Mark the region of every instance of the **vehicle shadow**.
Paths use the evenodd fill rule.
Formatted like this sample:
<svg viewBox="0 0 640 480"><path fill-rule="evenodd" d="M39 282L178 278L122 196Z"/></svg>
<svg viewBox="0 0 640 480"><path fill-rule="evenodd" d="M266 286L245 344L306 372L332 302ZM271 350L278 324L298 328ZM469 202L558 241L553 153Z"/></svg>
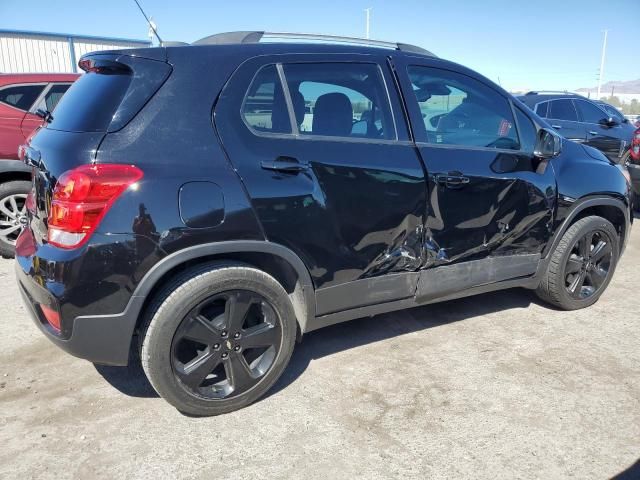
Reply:
<svg viewBox="0 0 640 480"><path fill-rule="evenodd" d="M504 310L527 307L532 303L539 302L532 291L516 288L414 308L398 312L393 312L373 317L367 317L331 326L305 334L301 343L297 345L287 368L279 380L264 398L273 395L284 389L304 373L311 361L342 351L438 326ZM145 376L137 352L132 348L128 367L116 367L95 365L96 370L115 388L126 395L134 397L159 397Z"/></svg>
<svg viewBox="0 0 640 480"><path fill-rule="evenodd" d="M418 307L397 312L393 312L373 317L367 317L331 326L305 334L301 344L296 346L288 367L274 387L265 396L270 396L277 393L295 381L306 369L311 361L339 352L438 326L505 310L520 308L527 308L530 304L539 302L533 291L515 288L508 290L500 291Z"/></svg>
<svg viewBox="0 0 640 480"><path fill-rule="evenodd" d="M97 371L109 384L125 395L133 397L151 398L155 398L159 397L148 380L144 372L137 349L137 339L134 338L129 358L128 366L122 367L109 366L93 364Z"/></svg>

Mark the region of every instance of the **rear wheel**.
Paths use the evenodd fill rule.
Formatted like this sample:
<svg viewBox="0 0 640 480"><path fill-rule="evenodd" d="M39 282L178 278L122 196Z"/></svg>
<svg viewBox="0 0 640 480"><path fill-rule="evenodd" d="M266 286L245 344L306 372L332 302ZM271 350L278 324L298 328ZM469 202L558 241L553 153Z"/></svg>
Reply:
<svg viewBox="0 0 640 480"><path fill-rule="evenodd" d="M552 255L546 272L537 290L538 297L562 309L569 310L584 308L596 302L608 285L613 275L619 255L619 239L615 227L606 219L595 216L589 216L578 221L567 230Z"/></svg>
<svg viewBox="0 0 640 480"><path fill-rule="evenodd" d="M209 264L184 273L167 287L152 307L148 324L142 336L141 356L144 369L151 383L159 394L180 411L194 415L214 415L230 412L246 406L260 398L278 379L290 359L296 337L296 321L293 309L285 290L272 276L249 266Z"/></svg>
<svg viewBox="0 0 640 480"><path fill-rule="evenodd" d="M27 220L26 209L25 204L26 198L31 188L31 183L27 181L12 181L0 184L0 255L7 258L12 258L14 255L15 244L18 236L26 224Z"/></svg>

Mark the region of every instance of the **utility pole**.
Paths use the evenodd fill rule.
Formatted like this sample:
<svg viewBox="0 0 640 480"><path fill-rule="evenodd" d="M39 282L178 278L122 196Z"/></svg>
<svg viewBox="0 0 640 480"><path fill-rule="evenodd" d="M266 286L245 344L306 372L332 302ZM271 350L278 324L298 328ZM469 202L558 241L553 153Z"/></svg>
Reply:
<svg viewBox="0 0 640 480"><path fill-rule="evenodd" d="M373 9L370 7L365 9L366 15L366 39L369 39L370 37L370 11Z"/></svg>
<svg viewBox="0 0 640 480"><path fill-rule="evenodd" d="M601 89L603 77L605 59L608 30L604 30L604 37L602 49L601 61L599 75L597 94L597 100L600 100L601 96Z"/></svg>

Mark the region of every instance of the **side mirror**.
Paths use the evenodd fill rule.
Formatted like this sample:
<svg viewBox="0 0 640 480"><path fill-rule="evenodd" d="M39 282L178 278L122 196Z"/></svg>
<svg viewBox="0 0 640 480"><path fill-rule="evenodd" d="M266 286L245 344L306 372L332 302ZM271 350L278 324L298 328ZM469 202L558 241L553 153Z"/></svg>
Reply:
<svg viewBox="0 0 640 480"><path fill-rule="evenodd" d="M609 117L605 119L603 119L599 122L600 124L608 127L612 127L618 125L618 121L614 118L613 117Z"/></svg>
<svg viewBox="0 0 640 480"><path fill-rule="evenodd" d="M556 157L561 153L562 147L562 137L551 130L545 128L539 129L536 145L534 151L534 156L545 159Z"/></svg>

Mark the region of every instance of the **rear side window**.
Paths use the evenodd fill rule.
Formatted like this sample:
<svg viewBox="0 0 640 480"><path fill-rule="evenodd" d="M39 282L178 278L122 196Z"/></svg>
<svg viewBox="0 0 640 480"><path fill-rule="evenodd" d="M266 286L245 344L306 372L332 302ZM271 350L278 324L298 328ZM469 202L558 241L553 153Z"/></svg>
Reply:
<svg viewBox="0 0 640 480"><path fill-rule="evenodd" d="M429 143L518 150L520 146L511 108L508 100L489 87L470 77L450 71L421 66L409 66L408 73L423 120Z"/></svg>
<svg viewBox="0 0 640 480"><path fill-rule="evenodd" d="M54 111L58 103L67 90L69 89L70 85L62 84L54 84L45 95L45 103L47 111L52 112Z"/></svg>
<svg viewBox="0 0 640 480"><path fill-rule="evenodd" d="M535 111L540 117L545 118L547 117L547 114L549 102L540 102L536 107Z"/></svg>
<svg viewBox="0 0 640 480"><path fill-rule="evenodd" d="M242 109L242 114L246 124L253 130L257 132L280 133L292 133L288 110L277 70L275 65L266 65L257 73L245 97Z"/></svg>
<svg viewBox="0 0 640 480"><path fill-rule="evenodd" d="M392 139L396 137L388 96L380 69L376 64L361 63L300 63L298 64L287 64L283 66L298 129L301 134L324 136L375 139Z"/></svg>
<svg viewBox="0 0 640 480"><path fill-rule="evenodd" d="M547 117L551 119L555 119L569 121L578 121L577 114L573 104L572 100L566 99L562 99L560 100L556 100L550 101L549 111Z"/></svg>
<svg viewBox="0 0 640 480"><path fill-rule="evenodd" d="M4 88L0 91L0 101L14 107L25 111L29 110L44 88L44 85L17 85Z"/></svg>

